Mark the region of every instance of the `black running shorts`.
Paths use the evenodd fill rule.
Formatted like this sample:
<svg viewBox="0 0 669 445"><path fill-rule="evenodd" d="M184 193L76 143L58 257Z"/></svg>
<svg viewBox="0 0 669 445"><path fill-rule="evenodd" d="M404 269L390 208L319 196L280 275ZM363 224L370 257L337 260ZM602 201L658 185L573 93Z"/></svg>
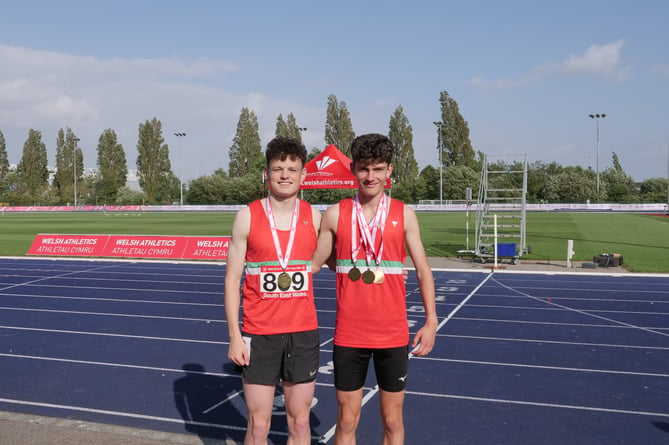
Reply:
<svg viewBox="0 0 669 445"><path fill-rule="evenodd" d="M242 333L245 341L250 348L250 364L241 368L242 375L247 382L258 384L275 385L281 380L286 382L303 383L315 380L319 365L319 337L318 330L293 333L269 335L257 335Z"/></svg>
<svg viewBox="0 0 669 445"><path fill-rule="evenodd" d="M366 379L370 358L373 359L377 383L382 390L389 392L399 392L406 388L408 368L408 345L403 347L379 349L353 348L334 345L333 354L335 385L336 389L342 391L354 391L363 387Z"/></svg>

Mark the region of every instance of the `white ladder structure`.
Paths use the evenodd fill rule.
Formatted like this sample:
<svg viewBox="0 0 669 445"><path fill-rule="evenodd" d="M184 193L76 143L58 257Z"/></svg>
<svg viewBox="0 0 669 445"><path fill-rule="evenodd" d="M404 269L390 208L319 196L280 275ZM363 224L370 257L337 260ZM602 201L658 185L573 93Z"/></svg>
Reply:
<svg viewBox="0 0 669 445"><path fill-rule="evenodd" d="M519 257L529 252L526 242L526 206L528 163L526 154L522 155L507 155L512 158L511 162L500 160L492 164L484 154L476 214L476 240L475 253L484 263L486 258L493 258L497 252L497 257L510 257L513 264L517 263ZM513 253L508 252L511 243L516 244ZM506 247L502 249L497 247Z"/></svg>

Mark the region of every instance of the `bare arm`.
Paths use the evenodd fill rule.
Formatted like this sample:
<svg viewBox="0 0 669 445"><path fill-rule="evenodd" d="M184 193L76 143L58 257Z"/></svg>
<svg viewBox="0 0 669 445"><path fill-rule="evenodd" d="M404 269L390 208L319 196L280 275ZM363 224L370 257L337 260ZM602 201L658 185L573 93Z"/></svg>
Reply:
<svg viewBox="0 0 669 445"><path fill-rule="evenodd" d="M327 209L321 221L317 248L313 256L312 263L312 272L315 273L319 271L324 264L328 264L331 268L334 266L332 255L336 236L337 224L339 212L339 205L335 204Z"/></svg>
<svg viewBox="0 0 669 445"><path fill-rule="evenodd" d="M239 316L241 301L240 290L250 228L250 209L246 207L238 212L233 223L231 241L229 246L226 267L224 298L224 303L230 341L228 356L235 364L243 366L249 364L249 351L243 341L239 321Z"/></svg>
<svg viewBox="0 0 669 445"><path fill-rule="evenodd" d="M424 325L416 334L412 342L412 348L419 347L412 353L417 356L425 356L431 351L434 345L438 323L436 312L435 293L435 287L432 272L428 262L420 235L420 230L417 218L413 209L405 205L404 210L405 240L408 252L416 269L417 278L425 312L426 320Z"/></svg>

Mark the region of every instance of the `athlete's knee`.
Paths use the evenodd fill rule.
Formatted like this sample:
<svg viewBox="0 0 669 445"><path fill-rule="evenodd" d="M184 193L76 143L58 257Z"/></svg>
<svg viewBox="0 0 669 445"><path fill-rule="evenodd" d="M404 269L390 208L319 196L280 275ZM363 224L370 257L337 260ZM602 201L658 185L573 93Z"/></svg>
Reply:
<svg viewBox="0 0 669 445"><path fill-rule="evenodd" d="M349 434L356 431L360 418L360 411L344 410L340 409L337 421L337 427L344 433Z"/></svg>
<svg viewBox="0 0 669 445"><path fill-rule="evenodd" d="M247 430L247 434L253 439L253 443L264 443L269 434L271 419L267 419L263 417L254 416L250 415L248 421Z"/></svg>
<svg viewBox="0 0 669 445"><path fill-rule="evenodd" d="M395 412L391 413L387 413L383 414L381 419L384 430L386 434L397 437L398 436L403 436L404 432L404 428L403 417L401 411L398 413Z"/></svg>
<svg viewBox="0 0 669 445"><path fill-rule="evenodd" d="M297 438L301 438L310 437L311 430L310 425L310 417L307 411L306 415L302 414L298 416L287 416L288 428L291 435Z"/></svg>

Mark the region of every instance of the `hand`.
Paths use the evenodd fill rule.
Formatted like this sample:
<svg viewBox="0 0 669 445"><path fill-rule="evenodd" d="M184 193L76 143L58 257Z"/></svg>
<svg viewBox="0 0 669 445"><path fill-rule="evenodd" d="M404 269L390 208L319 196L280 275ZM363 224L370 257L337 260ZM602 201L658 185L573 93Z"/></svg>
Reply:
<svg viewBox="0 0 669 445"><path fill-rule="evenodd" d="M241 338L237 340L231 340L230 343L228 353L228 357L231 361L237 365L242 366L248 366L250 361L250 353L249 349L245 343Z"/></svg>
<svg viewBox="0 0 669 445"><path fill-rule="evenodd" d="M426 356L431 352L435 344L436 332L436 325L432 324L426 324L415 335L411 346L412 348L412 354L415 356Z"/></svg>
<svg viewBox="0 0 669 445"><path fill-rule="evenodd" d="M409 272L407 269L403 269L403 278L405 286L408 280Z"/></svg>

